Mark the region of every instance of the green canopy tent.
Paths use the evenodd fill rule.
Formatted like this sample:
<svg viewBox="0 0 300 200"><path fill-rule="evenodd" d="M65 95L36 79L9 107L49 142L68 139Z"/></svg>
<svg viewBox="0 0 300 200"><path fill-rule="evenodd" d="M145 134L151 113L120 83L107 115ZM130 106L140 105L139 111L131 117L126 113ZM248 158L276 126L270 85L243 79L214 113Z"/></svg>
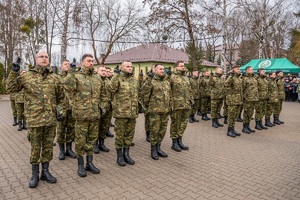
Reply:
<svg viewBox="0 0 300 200"><path fill-rule="evenodd" d="M241 67L241 71L245 71L245 69L248 65L249 66L253 67L254 71L256 71L261 68L263 68L267 73L270 72L275 72L278 70L280 70L284 72L285 73L290 73L294 74L296 73L300 73L300 67L297 66L292 63L286 58L279 58L275 59L256 59L252 60L248 63Z"/></svg>

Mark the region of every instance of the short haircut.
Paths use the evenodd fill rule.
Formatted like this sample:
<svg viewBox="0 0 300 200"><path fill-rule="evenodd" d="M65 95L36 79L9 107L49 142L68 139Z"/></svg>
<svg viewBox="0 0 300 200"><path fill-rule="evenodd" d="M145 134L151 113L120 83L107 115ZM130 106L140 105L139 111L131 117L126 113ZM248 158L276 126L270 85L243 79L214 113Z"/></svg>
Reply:
<svg viewBox="0 0 300 200"><path fill-rule="evenodd" d="M105 68L110 70L112 68L108 67L105 67Z"/></svg>
<svg viewBox="0 0 300 200"><path fill-rule="evenodd" d="M93 55L91 54L84 54L82 57L81 61L82 61L86 58L89 57L93 58Z"/></svg>
<svg viewBox="0 0 300 200"><path fill-rule="evenodd" d="M220 69L223 70L223 68L219 67L217 67L216 70Z"/></svg>
<svg viewBox="0 0 300 200"><path fill-rule="evenodd" d="M174 66L176 67L179 66L180 63L184 63L184 61L180 60L176 62Z"/></svg>
<svg viewBox="0 0 300 200"><path fill-rule="evenodd" d="M277 70L276 73L277 75L282 72L281 70Z"/></svg>
<svg viewBox="0 0 300 200"><path fill-rule="evenodd" d="M67 62L71 62L67 59L63 59L61 63Z"/></svg>
<svg viewBox="0 0 300 200"><path fill-rule="evenodd" d="M275 72L270 72L269 75L271 75L275 74Z"/></svg>
<svg viewBox="0 0 300 200"><path fill-rule="evenodd" d="M245 69L247 72L248 69L253 68L251 66L247 66Z"/></svg>
<svg viewBox="0 0 300 200"><path fill-rule="evenodd" d="M155 68L159 66L163 66L164 65L157 63L159 64L155 64L154 67Z"/></svg>
<svg viewBox="0 0 300 200"><path fill-rule="evenodd" d="M101 63L98 67L98 69L101 67L106 67L102 64Z"/></svg>

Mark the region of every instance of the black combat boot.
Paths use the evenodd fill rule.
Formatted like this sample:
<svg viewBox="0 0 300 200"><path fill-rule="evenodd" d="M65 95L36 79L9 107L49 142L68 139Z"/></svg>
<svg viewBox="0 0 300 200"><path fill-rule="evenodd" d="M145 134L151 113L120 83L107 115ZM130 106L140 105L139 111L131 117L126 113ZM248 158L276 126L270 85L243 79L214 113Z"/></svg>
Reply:
<svg viewBox="0 0 300 200"><path fill-rule="evenodd" d="M39 178L39 166L38 164L36 165L32 165L32 175L31 179L29 183L29 187L32 188L36 188L38 186Z"/></svg>
<svg viewBox="0 0 300 200"><path fill-rule="evenodd" d="M57 181L57 179L51 175L51 173L49 171L49 163L47 162L43 163L42 164L42 169L41 178L39 179L44 180L45 180L49 183L56 183Z"/></svg>
<svg viewBox="0 0 300 200"><path fill-rule="evenodd" d="M232 129L233 133L237 136L241 136L241 134L239 132L235 131L235 127L233 125Z"/></svg>
<svg viewBox="0 0 300 200"><path fill-rule="evenodd" d="M248 130L252 133L255 133L255 130L251 129L249 124L247 124L247 126Z"/></svg>
<svg viewBox="0 0 300 200"><path fill-rule="evenodd" d="M26 121L24 118L23 123L23 127L21 127L25 130L27 130Z"/></svg>
<svg viewBox="0 0 300 200"><path fill-rule="evenodd" d="M18 124L17 119L17 117L13 117L13 122L14 120L13 125L14 126L16 126Z"/></svg>
<svg viewBox="0 0 300 200"><path fill-rule="evenodd" d="M182 137L180 137L176 140L178 140L178 145L181 149L182 150L189 150L189 147L184 145L182 142Z"/></svg>
<svg viewBox="0 0 300 200"><path fill-rule="evenodd" d="M207 121L210 119L208 118L206 113L203 113L202 116L202 120Z"/></svg>
<svg viewBox="0 0 300 200"><path fill-rule="evenodd" d="M200 116L202 115L200 109L197 110L197 115Z"/></svg>
<svg viewBox="0 0 300 200"><path fill-rule="evenodd" d="M263 125L262 120L259 120L260 127L265 130L269 129Z"/></svg>
<svg viewBox="0 0 300 200"><path fill-rule="evenodd" d="M109 150L104 144L104 139L99 139L99 150L103 151L104 152L109 152Z"/></svg>
<svg viewBox="0 0 300 200"><path fill-rule="evenodd" d="M216 123L217 119L218 118L212 118L212 127L217 128L218 128L217 121Z"/></svg>
<svg viewBox="0 0 300 200"><path fill-rule="evenodd" d="M273 124L271 123L269 118L267 118L269 119L265 118L265 126L269 127L273 127Z"/></svg>
<svg viewBox="0 0 300 200"><path fill-rule="evenodd" d="M122 153L122 148L118 148L120 149L116 149L117 153L117 164L120 166L125 166L126 164L124 160L123 151Z"/></svg>
<svg viewBox="0 0 300 200"><path fill-rule="evenodd" d="M99 154L100 150L99 149L99 140L98 138L95 142L94 147L94 152L95 154Z"/></svg>
<svg viewBox="0 0 300 200"><path fill-rule="evenodd" d="M85 170L88 171L89 171L94 174L99 174L100 172L100 170L96 167L94 166L93 161L93 155L87 155L86 157L86 161L87 161Z"/></svg>
<svg viewBox="0 0 300 200"><path fill-rule="evenodd" d="M200 121L195 118L195 114L193 114L192 117L193 122L198 122Z"/></svg>
<svg viewBox="0 0 300 200"><path fill-rule="evenodd" d="M159 157L164 157L165 158L169 156L164 152L161 150L161 143L158 143L157 146L157 153Z"/></svg>
<svg viewBox="0 0 300 200"><path fill-rule="evenodd" d="M78 175L81 177L86 177L87 175L86 171L84 167L84 161L83 156L80 156L77 158L78 162Z"/></svg>
<svg viewBox="0 0 300 200"><path fill-rule="evenodd" d="M241 115L240 113L237 119L238 122L243 122L243 118L242 120Z"/></svg>
<svg viewBox="0 0 300 200"><path fill-rule="evenodd" d="M77 157L75 153L73 152L72 147L72 142L68 142L70 143L66 143L66 154L65 155L70 157L71 158L76 158Z"/></svg>
<svg viewBox="0 0 300 200"><path fill-rule="evenodd" d="M219 122L218 118L216 119L216 123L219 127L223 127L224 125Z"/></svg>
<svg viewBox="0 0 300 200"><path fill-rule="evenodd" d="M204 115L206 116L207 120L211 120L210 116L209 118L207 114ZM209 114L210 114L210 113L209 112Z"/></svg>
<svg viewBox="0 0 300 200"><path fill-rule="evenodd" d="M22 121L19 120L18 123L18 129L16 130L20 131L24 128L23 127Z"/></svg>
<svg viewBox="0 0 300 200"><path fill-rule="evenodd" d="M111 133L109 129L109 127L106 132L106 136L109 137L114 137L114 134Z"/></svg>
<svg viewBox="0 0 300 200"><path fill-rule="evenodd" d="M218 115L218 119L224 118L225 117L220 114L220 113L216 114Z"/></svg>
<svg viewBox="0 0 300 200"><path fill-rule="evenodd" d="M280 124L284 124L284 122L279 119L279 115L278 117L278 122L279 120Z"/></svg>
<svg viewBox="0 0 300 200"><path fill-rule="evenodd" d="M65 160L65 147L64 143L59 143L59 160Z"/></svg>
<svg viewBox="0 0 300 200"><path fill-rule="evenodd" d="M280 120L279 122L279 118L274 116L274 121L273 122L274 124L281 125Z"/></svg>
<svg viewBox="0 0 300 200"><path fill-rule="evenodd" d="M227 136L235 138L236 136L233 131L233 127L228 127Z"/></svg>
<svg viewBox="0 0 300 200"><path fill-rule="evenodd" d="M209 108L208 110L208 114L211 114L211 109Z"/></svg>
<svg viewBox="0 0 300 200"><path fill-rule="evenodd" d="M245 134L250 134L250 130L248 129L248 125L244 123L243 126L242 132L247 133Z"/></svg>
<svg viewBox="0 0 300 200"><path fill-rule="evenodd" d="M228 116L224 116L224 124L228 124L228 121L227 123Z"/></svg>
<svg viewBox="0 0 300 200"><path fill-rule="evenodd" d="M255 129L260 130L262 130L262 127L260 125L259 120L256 120L255 122L256 126L255 124Z"/></svg>
<svg viewBox="0 0 300 200"><path fill-rule="evenodd" d="M128 147L123 149L123 154L125 162L130 165L134 165L135 163L136 162L132 159L131 158L129 154L129 148Z"/></svg>
<svg viewBox="0 0 300 200"><path fill-rule="evenodd" d="M176 139L172 139L172 147L171 148L176 151L179 152L181 151L181 148L179 147L177 137Z"/></svg>
<svg viewBox="0 0 300 200"><path fill-rule="evenodd" d="M155 145L151 145L151 158L155 160L158 160L159 158L157 152L157 146Z"/></svg>
<svg viewBox="0 0 300 200"><path fill-rule="evenodd" d="M189 123L193 123L194 122L192 118L192 115L190 115L189 118Z"/></svg>
<svg viewBox="0 0 300 200"><path fill-rule="evenodd" d="M146 141L149 142L150 142L150 131L148 129L146 132Z"/></svg>

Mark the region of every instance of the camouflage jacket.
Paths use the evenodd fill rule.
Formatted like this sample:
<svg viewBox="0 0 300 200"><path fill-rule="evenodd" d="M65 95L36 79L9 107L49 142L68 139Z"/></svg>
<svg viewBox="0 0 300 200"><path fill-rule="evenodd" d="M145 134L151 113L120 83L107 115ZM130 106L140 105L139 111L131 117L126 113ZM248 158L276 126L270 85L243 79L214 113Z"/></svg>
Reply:
<svg viewBox="0 0 300 200"><path fill-rule="evenodd" d="M15 103L24 103L24 91L22 88L22 90L16 93L14 94L16 94L15 97Z"/></svg>
<svg viewBox="0 0 300 200"><path fill-rule="evenodd" d="M100 106L101 110L103 116L107 111L112 110L111 101L111 94L108 90L107 87L110 81L105 77L101 77L101 76L97 74L96 76L100 79L101 79L102 83L101 93L100 100Z"/></svg>
<svg viewBox="0 0 300 200"><path fill-rule="evenodd" d="M268 83L268 101L274 103L278 102L278 89L276 81L276 79L270 78L269 82Z"/></svg>
<svg viewBox="0 0 300 200"><path fill-rule="evenodd" d="M198 77L193 77L193 76L189 79L190 81L192 92L193 98L195 99L199 99L199 88Z"/></svg>
<svg viewBox="0 0 300 200"><path fill-rule="evenodd" d="M200 97L210 97L211 90L210 85L210 77L208 76L204 76L204 78L199 79L199 83Z"/></svg>
<svg viewBox="0 0 300 200"><path fill-rule="evenodd" d="M102 86L102 82L97 76L97 75L90 71L88 67L83 66L75 73L72 69L64 80L64 87L68 94L70 102L72 106L72 115L75 120L82 120L91 121L95 120L100 119L100 110L99 112L100 104L100 98Z"/></svg>
<svg viewBox="0 0 300 200"><path fill-rule="evenodd" d="M211 99L223 99L224 97L224 80L220 77L223 75L216 75L210 79L210 84L211 92L210 97L211 95Z"/></svg>
<svg viewBox="0 0 300 200"><path fill-rule="evenodd" d="M170 96L171 88L170 84L168 80L167 79L166 81L164 76L160 77L156 75L152 78L152 80L142 86L142 93L144 105L148 113L169 113L170 111Z"/></svg>
<svg viewBox="0 0 300 200"><path fill-rule="evenodd" d="M225 86L226 102L227 105L242 105L243 103L243 97L242 84L242 80L240 76L240 74L233 74L235 75L230 75L225 82Z"/></svg>
<svg viewBox="0 0 300 200"><path fill-rule="evenodd" d="M62 85L59 77L50 70L48 68L44 69L43 67L37 66L20 76L19 77L17 72L11 72L8 78L7 87L8 92L16 92L24 89L25 107L25 114L27 119L28 127L36 127L51 126L55 126L57 121L57 106L59 106L63 109L65 109L64 102L64 94L62 91Z"/></svg>
<svg viewBox="0 0 300 200"><path fill-rule="evenodd" d="M70 110L72 109L72 105L71 107L70 102L68 94L65 90L63 86L62 88L65 95L65 100L66 110ZM61 75L60 76L62 84L67 76L68 72L66 71L62 71Z"/></svg>
<svg viewBox="0 0 300 200"><path fill-rule="evenodd" d="M112 79L109 85L108 86L108 90L114 95L112 107L113 105L113 117L116 118L137 118L138 116L138 83L136 79L130 74L126 73L122 71L120 74L115 74Z"/></svg>
<svg viewBox="0 0 300 200"><path fill-rule="evenodd" d="M187 78L184 74L185 72L184 72L177 71L173 72L169 80L171 87L171 109L174 110L190 109L191 107L191 103L193 100L192 90L191 87L188 77Z"/></svg>
<svg viewBox="0 0 300 200"><path fill-rule="evenodd" d="M253 101L257 101L259 100L258 93L258 83L256 79L255 77L254 79L254 74L247 74L246 72L245 76L242 77L243 93L243 95L244 101L253 102Z"/></svg>
<svg viewBox="0 0 300 200"><path fill-rule="evenodd" d="M263 100L268 99L268 81L266 77L267 76L263 76L259 75L260 76L256 76L256 78L258 82L258 88L259 100Z"/></svg>
<svg viewBox="0 0 300 200"><path fill-rule="evenodd" d="M280 100L284 100L285 98L285 92L283 79L282 77L277 79L278 94L278 99Z"/></svg>

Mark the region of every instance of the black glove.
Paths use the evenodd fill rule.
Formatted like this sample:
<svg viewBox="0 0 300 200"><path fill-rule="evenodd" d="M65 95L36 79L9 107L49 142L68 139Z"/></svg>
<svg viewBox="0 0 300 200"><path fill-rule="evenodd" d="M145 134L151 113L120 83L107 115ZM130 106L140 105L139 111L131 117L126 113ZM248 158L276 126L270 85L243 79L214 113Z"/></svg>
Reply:
<svg viewBox="0 0 300 200"><path fill-rule="evenodd" d="M139 76L143 77L143 70L141 70L139 74Z"/></svg>
<svg viewBox="0 0 300 200"><path fill-rule="evenodd" d="M66 116L60 115L57 116L57 121L63 121L63 120L65 117Z"/></svg>
<svg viewBox="0 0 300 200"><path fill-rule="evenodd" d="M118 64L114 70L114 73L120 74L121 70L120 71L119 66Z"/></svg>
<svg viewBox="0 0 300 200"><path fill-rule="evenodd" d="M154 75L152 71L152 70L148 72L147 75L148 76L152 78L154 77Z"/></svg>
<svg viewBox="0 0 300 200"><path fill-rule="evenodd" d="M12 70L15 72L19 72L20 68L20 67L19 63L13 63L12 66Z"/></svg>
<svg viewBox="0 0 300 200"><path fill-rule="evenodd" d="M170 66L166 72L167 75L171 76L172 72Z"/></svg>
<svg viewBox="0 0 300 200"><path fill-rule="evenodd" d="M76 68L76 60L77 59L73 58L73 61L70 65L71 68L74 69Z"/></svg>

